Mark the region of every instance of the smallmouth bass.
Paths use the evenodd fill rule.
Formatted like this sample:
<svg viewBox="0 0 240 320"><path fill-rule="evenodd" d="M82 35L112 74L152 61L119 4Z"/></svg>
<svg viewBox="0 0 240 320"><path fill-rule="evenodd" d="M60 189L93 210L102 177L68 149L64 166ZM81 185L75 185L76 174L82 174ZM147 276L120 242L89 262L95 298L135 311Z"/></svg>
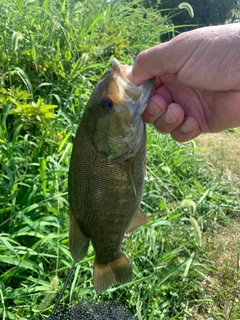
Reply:
<svg viewBox="0 0 240 320"><path fill-rule="evenodd" d="M96 86L85 109L75 137L70 163L68 192L69 196L69 238L70 250L74 261L80 261L86 256L90 239L95 251L95 256L93 276L93 282L95 290L100 293L113 284L130 282L132 278L132 267L121 248L122 240L126 232L130 232L147 222L147 218L139 208L143 190L144 180L146 148L146 130L141 115L145 108L153 88L153 80L147 80L141 86L137 87L131 83L126 76L131 71L131 67L119 64L114 58L110 69L105 73Z"/></svg>

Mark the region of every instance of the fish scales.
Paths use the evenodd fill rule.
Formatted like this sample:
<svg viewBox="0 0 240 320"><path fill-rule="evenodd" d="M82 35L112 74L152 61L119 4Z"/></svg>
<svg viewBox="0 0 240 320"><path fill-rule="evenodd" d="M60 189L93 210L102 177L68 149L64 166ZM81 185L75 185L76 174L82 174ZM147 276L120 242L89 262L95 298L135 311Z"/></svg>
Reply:
<svg viewBox="0 0 240 320"><path fill-rule="evenodd" d="M87 253L90 239L95 251L95 257L93 279L94 286L97 292L101 292L114 283L125 283L131 281L132 275L132 268L126 257L122 252L121 247L122 240L128 229L132 229L146 223L147 219L139 209L144 183L144 165L146 153L146 132L144 123L137 114L132 116L127 108L132 99L127 104L120 99L122 94L114 81L116 77L115 70L104 78L112 82L106 84L107 88L94 93L85 110L75 137L70 164L69 175L69 200L70 210L69 217L70 221L69 240L71 253L75 261L80 261ZM103 101L109 108L109 101L104 99L109 99L109 94L113 103L108 114L112 111L110 120L101 114L97 117L101 103L98 107L98 101ZM141 139L137 139L138 143L132 142L134 134L140 134L141 130ZM148 96L151 92L151 85L148 85ZM114 67L119 73L119 64ZM100 82L100 89L105 84ZM141 124L135 128L139 120Z"/></svg>
<svg viewBox="0 0 240 320"><path fill-rule="evenodd" d="M144 139L142 146L136 155L134 161L129 160L124 162L110 162L103 156L96 152L84 127L80 127L75 139L73 152L74 156L71 163L75 170L69 170L75 173L71 178L70 189L75 189L75 195L69 196L69 200L76 212L76 218L77 222L81 227L82 232L91 239L96 253L96 260L100 263L107 263L110 259L120 255L122 238L127 229L138 210L142 193L144 177L144 164L146 145ZM136 198L132 185L129 171L129 164L131 167L133 179L138 194ZM81 214L85 211L86 215Z"/></svg>

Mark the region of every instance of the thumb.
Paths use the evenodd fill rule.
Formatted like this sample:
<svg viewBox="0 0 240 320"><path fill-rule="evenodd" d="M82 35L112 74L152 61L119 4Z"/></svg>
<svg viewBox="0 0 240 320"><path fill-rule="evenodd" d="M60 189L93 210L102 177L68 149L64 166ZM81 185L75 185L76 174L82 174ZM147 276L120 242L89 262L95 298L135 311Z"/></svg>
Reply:
<svg viewBox="0 0 240 320"><path fill-rule="evenodd" d="M139 86L142 82L148 79L152 78L156 76L162 76L168 74L176 74L182 67L191 55L194 48L195 50L195 46L188 46L185 41L186 37L180 35L175 38L165 43L160 44L149 49L142 51L137 57L134 65L132 71L132 81L135 85Z"/></svg>

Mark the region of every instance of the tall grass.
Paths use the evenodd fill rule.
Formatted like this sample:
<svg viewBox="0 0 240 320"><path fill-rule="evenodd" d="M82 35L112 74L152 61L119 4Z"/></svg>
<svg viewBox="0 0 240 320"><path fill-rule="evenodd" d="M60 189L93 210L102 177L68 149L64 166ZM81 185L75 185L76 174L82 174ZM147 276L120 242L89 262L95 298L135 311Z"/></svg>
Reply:
<svg viewBox="0 0 240 320"><path fill-rule="evenodd" d="M68 221L67 178L72 141L84 107L96 82L107 67L113 56L125 63L132 64L137 53L143 49L158 43L160 35L167 30L168 25L159 12L144 9L139 1L127 2L122 1L112 2L89 0L79 2L72 0L55 1L45 0L25 1L2 0L0 4L0 72L1 76L0 99L0 168L1 172L0 189L0 317L4 319L46 319L51 312L58 291L62 286L72 262L68 246ZM199 241L202 230L214 219L224 220L225 215L239 212L239 203L228 196L228 187L214 176L212 168L197 158L193 143L179 145L166 136L161 136L148 127L148 180L145 187L142 207L151 220L148 224L124 239L123 248L133 265L134 275L132 283L109 289L100 297L93 291L92 280L93 248L89 250L88 257L77 265L73 278L63 296L61 307L72 305L83 298L101 300L112 298L119 300L141 319L191 319L191 308L196 304L204 304L198 279L206 277L203 272L209 267L208 259Z"/></svg>

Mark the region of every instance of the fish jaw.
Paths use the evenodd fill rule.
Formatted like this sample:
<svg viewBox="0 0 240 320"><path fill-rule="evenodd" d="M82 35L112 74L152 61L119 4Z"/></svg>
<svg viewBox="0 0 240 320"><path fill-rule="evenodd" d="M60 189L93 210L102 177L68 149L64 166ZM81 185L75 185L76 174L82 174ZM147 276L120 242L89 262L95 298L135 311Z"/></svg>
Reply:
<svg viewBox="0 0 240 320"><path fill-rule="evenodd" d="M133 84L127 77L132 68L126 65L122 65L114 58L110 70L106 72L97 85L90 100L89 107L91 114L87 120L88 125L92 125L93 144L98 152L105 156L110 161L124 161L133 157L139 149L145 134L145 126L141 115L146 107L153 88L153 80L148 80L138 87ZM102 115L99 110L98 103L102 99L108 97L113 103L113 107L109 114Z"/></svg>
<svg viewBox="0 0 240 320"><path fill-rule="evenodd" d="M141 116L147 105L151 94L153 89L154 80L152 79L146 81L140 86L137 87L125 76L132 71L132 67L125 65L120 65L115 58L112 63L113 72L117 72L116 79L119 88L122 92L122 100L127 101L128 105L129 116L133 119L132 125L125 127L126 134L124 138L120 138L115 136L109 136L108 139L117 141L121 140L121 142L125 144L127 151L117 158L115 154L111 154L108 156L108 160L113 161L124 161L133 157L138 151L140 147L143 140L143 136L145 135L145 125L143 120ZM124 123L124 119L122 122Z"/></svg>
<svg viewBox="0 0 240 320"><path fill-rule="evenodd" d="M152 92L154 83L154 79L150 79L143 82L143 84L139 86L135 86L127 77L132 71L132 67L127 65L122 65L116 60L118 59L113 59L111 67L111 71L114 76L119 87L126 94L122 98L123 100L127 100L129 104L129 108L134 116L136 114L141 115L145 109Z"/></svg>

